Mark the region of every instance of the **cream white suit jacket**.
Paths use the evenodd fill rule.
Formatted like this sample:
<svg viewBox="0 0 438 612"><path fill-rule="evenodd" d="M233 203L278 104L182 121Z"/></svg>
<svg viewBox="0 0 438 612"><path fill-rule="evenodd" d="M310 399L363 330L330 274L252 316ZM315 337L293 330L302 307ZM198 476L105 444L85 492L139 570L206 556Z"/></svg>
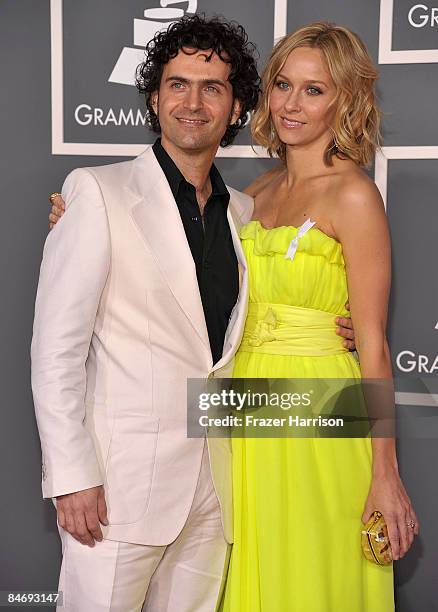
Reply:
<svg viewBox="0 0 438 612"><path fill-rule="evenodd" d="M200 468L204 439L187 439L186 379L230 374L233 357L240 342L247 311L248 285L245 260L239 238L239 228L252 217L253 199L231 188L228 218L241 273L241 286L238 301L229 320L222 359L213 367L207 331L193 261L175 199L151 148L132 161L92 168L75 169L67 178L62 189L67 211L46 239L37 294L32 349L32 387L43 458L42 481L43 497L52 497L104 484L110 525L103 528L105 538L149 545L163 545L172 542L183 527L192 502ZM231 453L229 439L208 440L214 485L221 505L225 538L232 541Z"/></svg>

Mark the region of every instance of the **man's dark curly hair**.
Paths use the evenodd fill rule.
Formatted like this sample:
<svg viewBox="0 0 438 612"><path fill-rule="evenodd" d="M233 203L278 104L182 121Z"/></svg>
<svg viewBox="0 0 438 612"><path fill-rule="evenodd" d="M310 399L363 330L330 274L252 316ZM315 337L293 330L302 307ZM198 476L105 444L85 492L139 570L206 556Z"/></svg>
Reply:
<svg viewBox="0 0 438 612"><path fill-rule="evenodd" d="M245 127L250 112L254 110L260 94L260 78L257 71L256 58L257 53L254 45L248 41L248 37L243 27L237 23L217 17L207 19L203 14L184 17L169 26L167 30L158 32L146 46L146 59L137 69L136 82L139 92L145 95L147 108L148 122L151 129L157 133L161 132L159 120L152 107L151 95L159 89L164 66L182 50L190 49L201 50L212 50L207 62L215 52L223 61L232 65L228 80L232 86L234 99L239 99L241 106L241 113L235 125L229 125L220 143L224 147L230 145L239 131Z"/></svg>

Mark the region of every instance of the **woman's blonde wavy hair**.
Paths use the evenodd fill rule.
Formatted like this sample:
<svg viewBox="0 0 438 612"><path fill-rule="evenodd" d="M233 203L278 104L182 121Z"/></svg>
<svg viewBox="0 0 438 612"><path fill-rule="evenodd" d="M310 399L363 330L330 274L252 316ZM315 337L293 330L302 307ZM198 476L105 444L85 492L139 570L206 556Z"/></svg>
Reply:
<svg viewBox="0 0 438 612"><path fill-rule="evenodd" d="M263 93L253 117L251 130L253 138L257 143L265 147L271 157L276 156L285 161L286 145L280 141L271 118L269 106L271 93L277 77L291 52L298 47L319 48L323 55L329 71L337 89L337 93L332 103L337 108L332 126L333 140L324 153L324 160L329 165L333 165L332 157L348 158L363 166L370 166L381 141L380 122L381 113L376 102L375 88L378 72L364 44L358 36L346 28L326 22L316 22L302 27L293 33L283 38L275 45L262 77Z"/></svg>

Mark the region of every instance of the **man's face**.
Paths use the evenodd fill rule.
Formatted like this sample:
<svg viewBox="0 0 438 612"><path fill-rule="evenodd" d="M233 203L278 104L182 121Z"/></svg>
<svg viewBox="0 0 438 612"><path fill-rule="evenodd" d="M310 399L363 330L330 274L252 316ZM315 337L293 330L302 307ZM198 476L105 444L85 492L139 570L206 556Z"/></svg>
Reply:
<svg viewBox="0 0 438 612"><path fill-rule="evenodd" d="M217 148L229 124L236 123L240 113L239 101L233 99L232 87L229 81L230 65L221 60L217 54L213 54L210 61L206 61L211 52L188 49L189 54L182 51L165 65L162 76L159 91L152 95L152 104L160 122L163 144L168 143L182 150L197 151Z"/></svg>

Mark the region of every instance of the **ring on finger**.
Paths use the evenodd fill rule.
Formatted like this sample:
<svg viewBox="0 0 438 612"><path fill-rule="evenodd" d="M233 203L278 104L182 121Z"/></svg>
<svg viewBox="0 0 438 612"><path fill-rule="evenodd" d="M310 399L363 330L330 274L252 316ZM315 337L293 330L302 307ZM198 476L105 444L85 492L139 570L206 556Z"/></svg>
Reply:
<svg viewBox="0 0 438 612"><path fill-rule="evenodd" d="M49 196L49 200L52 204L52 206L54 202L53 201L55 197L61 196L62 195L58 192L54 192Z"/></svg>

